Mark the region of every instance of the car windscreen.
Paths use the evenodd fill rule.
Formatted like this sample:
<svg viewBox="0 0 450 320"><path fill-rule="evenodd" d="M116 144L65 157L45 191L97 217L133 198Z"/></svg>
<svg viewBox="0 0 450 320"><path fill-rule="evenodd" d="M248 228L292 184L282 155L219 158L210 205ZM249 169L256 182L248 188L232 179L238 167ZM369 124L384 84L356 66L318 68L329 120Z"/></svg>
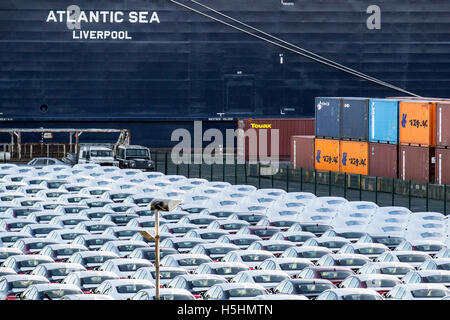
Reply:
<svg viewBox="0 0 450 320"><path fill-rule="evenodd" d="M123 272L127 272L134 271L138 270L138 269L143 267L147 267L149 266L148 264L138 263L125 263L127 264L122 264L118 265L118 269Z"/></svg>
<svg viewBox="0 0 450 320"><path fill-rule="evenodd" d="M274 252L275 251L283 251L287 249L288 248L292 247L294 245L288 244L275 244L271 245L268 245L264 248L268 251Z"/></svg>
<svg viewBox="0 0 450 320"><path fill-rule="evenodd" d="M86 264L91 264L95 263L96 264L100 264L106 261L117 257L113 256L109 256L99 255L97 256L91 256L83 258L83 262Z"/></svg>
<svg viewBox="0 0 450 320"><path fill-rule="evenodd" d="M289 262L285 263L280 263L279 265L282 271L283 270L290 271L297 270L301 270L311 265L312 264L306 263L292 262Z"/></svg>
<svg viewBox="0 0 450 320"><path fill-rule="evenodd" d="M326 271L318 271L319 274L322 279L343 279L347 277L348 276L352 275L352 273L351 271L339 270L328 270Z"/></svg>
<svg viewBox="0 0 450 320"><path fill-rule="evenodd" d="M442 246L440 245L434 244L436 245L430 244L423 244L421 245L416 245L414 246L415 250L420 251L425 251L423 252L430 251L438 251L442 249Z"/></svg>
<svg viewBox="0 0 450 320"><path fill-rule="evenodd" d="M147 159L149 158L149 154L147 149L126 149L126 157L132 157L147 158Z"/></svg>
<svg viewBox="0 0 450 320"><path fill-rule="evenodd" d="M238 230L243 227L243 224L241 223L226 223L222 225L223 229L226 230Z"/></svg>
<svg viewBox="0 0 450 320"><path fill-rule="evenodd" d="M247 270L247 268L241 267L216 267L218 268L214 268L216 274L221 275L234 275L241 271L243 271Z"/></svg>
<svg viewBox="0 0 450 320"><path fill-rule="evenodd" d="M42 263L46 263L50 261L46 260L34 259L31 259L27 260L19 261L18 264L19 267L35 267Z"/></svg>
<svg viewBox="0 0 450 320"><path fill-rule="evenodd" d="M225 255L227 253L231 251L236 250L235 248L231 247L223 247L217 246L219 247L213 247L206 249L207 255L216 254L216 255L219 254Z"/></svg>
<svg viewBox="0 0 450 320"><path fill-rule="evenodd" d="M34 229L34 234L37 235L49 234L51 231L59 229L60 228L50 227L41 227L43 228L38 228Z"/></svg>
<svg viewBox="0 0 450 320"><path fill-rule="evenodd" d="M90 150L90 156L93 157L113 157L113 152L110 150Z"/></svg>
<svg viewBox="0 0 450 320"><path fill-rule="evenodd" d="M272 274L263 274L261 275L256 275L252 277L255 283L278 283L286 279L286 277L282 275Z"/></svg>
<svg viewBox="0 0 450 320"><path fill-rule="evenodd" d="M166 280L175 278L177 276L186 274L186 272L182 271L174 271L168 270L164 271L160 271L160 278ZM154 280L156 277L156 271L152 271L151 274Z"/></svg>
<svg viewBox="0 0 450 320"><path fill-rule="evenodd" d="M207 240L218 239L221 235L222 237L223 233L207 232L205 233L203 233L199 236L203 239Z"/></svg>
<svg viewBox="0 0 450 320"><path fill-rule="evenodd" d="M51 276L66 276L72 272L74 271L78 271L78 269L62 267L63 268L59 268L48 270L48 275Z"/></svg>
<svg viewBox="0 0 450 320"><path fill-rule="evenodd" d="M62 185L66 183L67 182L60 181L58 182L47 182L47 187L50 189L54 189L58 188Z"/></svg>
<svg viewBox="0 0 450 320"><path fill-rule="evenodd" d="M236 245L238 246L242 245L243 246L247 246L258 240L251 238L239 238L237 239L233 239L231 242Z"/></svg>
<svg viewBox="0 0 450 320"><path fill-rule="evenodd" d="M404 275L411 271L411 268L403 267L397 267L391 266L393 267L386 267L380 268L380 272L383 274L398 275Z"/></svg>
<svg viewBox="0 0 450 320"><path fill-rule="evenodd" d="M196 299L189 295L179 294L164 294L160 295L160 300L193 300Z"/></svg>
<svg viewBox="0 0 450 320"><path fill-rule="evenodd" d="M324 232L331 228L331 226L325 225L303 225L302 228L303 231L311 232L313 233L317 233Z"/></svg>
<svg viewBox="0 0 450 320"><path fill-rule="evenodd" d="M174 244L176 248L192 248L199 243L196 241L190 241L186 240L188 241L181 241Z"/></svg>
<svg viewBox="0 0 450 320"><path fill-rule="evenodd" d="M439 289L417 289L411 291L412 296L416 298L441 298L447 295L448 295L448 291L446 291Z"/></svg>
<svg viewBox="0 0 450 320"><path fill-rule="evenodd" d="M53 242L43 241L40 241L38 242L29 243L28 245L29 249L33 249L31 250L37 249L41 249L45 246L49 244L53 244Z"/></svg>
<svg viewBox="0 0 450 320"><path fill-rule="evenodd" d="M184 258L178 260L178 264L181 266L196 266L201 264L204 263L210 262L210 260L202 258Z"/></svg>
<svg viewBox="0 0 450 320"><path fill-rule="evenodd" d="M272 258L272 256L265 254L245 254L241 256L242 261L246 262L263 261L267 259Z"/></svg>
<svg viewBox="0 0 450 320"><path fill-rule="evenodd" d="M363 259L357 258L344 258L335 261L336 265L343 266L361 266L367 263L367 261Z"/></svg>
<svg viewBox="0 0 450 320"><path fill-rule="evenodd" d="M280 231L277 229L256 229L255 231L254 229L254 234L258 236L271 236Z"/></svg>
<svg viewBox="0 0 450 320"><path fill-rule="evenodd" d="M82 251L82 249L80 248L64 248L62 249L58 249L54 250L55 257L56 256L69 256L76 252Z"/></svg>
<svg viewBox="0 0 450 320"><path fill-rule="evenodd" d="M422 282L427 283L450 283L450 275L444 274L438 274L434 275L424 276L422 278Z"/></svg>
<svg viewBox="0 0 450 320"><path fill-rule="evenodd" d="M312 251L307 251L299 252L298 256L300 257L307 258L319 258L329 253L325 251L314 250L310 250Z"/></svg>
<svg viewBox="0 0 450 320"><path fill-rule="evenodd" d="M11 289L23 289L27 288L32 285L39 284L48 283L47 281L43 280L32 279L29 279L25 280L21 280L11 281L9 284L9 285Z"/></svg>
<svg viewBox="0 0 450 320"><path fill-rule="evenodd" d="M104 281L106 280L113 279L113 277L107 276L100 276L94 275L96 276L90 276L82 277L80 280L80 282L82 286L86 285L95 284L100 284Z"/></svg>
<svg viewBox="0 0 450 320"><path fill-rule="evenodd" d="M77 290L69 289L55 289L53 290L46 290L41 292L41 294L44 296L46 294L51 297L49 298L55 299L62 298L63 296L71 294L77 294L81 293Z"/></svg>
<svg viewBox="0 0 450 320"><path fill-rule="evenodd" d="M366 255L371 254L379 255L380 254L384 252L385 250L384 248L376 247L368 247L364 248L360 248L355 250L360 254Z"/></svg>
<svg viewBox="0 0 450 320"><path fill-rule="evenodd" d="M116 287L117 292L123 294L136 293L141 290L144 289L151 289L152 287L152 286L144 284L129 284L125 285L120 285Z"/></svg>
<svg viewBox="0 0 450 320"><path fill-rule="evenodd" d="M137 244L126 244L117 246L118 251L121 252L130 252L137 248L140 248L144 246L145 245Z"/></svg>
<svg viewBox="0 0 450 320"><path fill-rule="evenodd" d="M96 239L92 239L86 240L86 244L88 247L91 246L95 245L99 246L104 244L105 243L109 241L111 241L111 239L99 238L94 238Z"/></svg>
<svg viewBox="0 0 450 320"><path fill-rule="evenodd" d="M287 242L288 241L295 242L305 242L307 239L311 238L311 235L290 235L286 237Z"/></svg>
<svg viewBox="0 0 450 320"><path fill-rule="evenodd" d="M398 258L400 262L408 262L406 263L415 262L422 262L426 260L427 260L427 258L426 256L410 254L403 254L401 255L397 255Z"/></svg>
<svg viewBox="0 0 450 320"><path fill-rule="evenodd" d="M391 279L371 279L373 280L369 280L363 281L363 282L367 288L379 288L386 287L390 288L400 283L400 281L398 281Z"/></svg>
<svg viewBox="0 0 450 320"><path fill-rule="evenodd" d="M264 294L266 293L262 290L253 288L237 288L228 290L229 297L252 297Z"/></svg>
<svg viewBox="0 0 450 320"><path fill-rule="evenodd" d="M342 296L342 299L345 300L382 300L382 297L377 295L365 294L349 294Z"/></svg>
<svg viewBox="0 0 450 320"><path fill-rule="evenodd" d="M386 237L375 237L374 240L377 243L382 243L380 244L388 245L392 246L400 244L403 240L402 238L398 237L384 236Z"/></svg>
<svg viewBox="0 0 450 320"><path fill-rule="evenodd" d="M127 223L131 220L135 218L135 216L123 215L113 215L115 216L111 216L111 221L117 224Z"/></svg>
<svg viewBox="0 0 450 320"><path fill-rule="evenodd" d="M218 279L197 279L195 280L189 281L189 286L192 288L206 287L210 287L214 285L219 283L223 283L225 281Z"/></svg>
<svg viewBox="0 0 450 320"><path fill-rule="evenodd" d="M334 285L330 284L322 283L296 283L298 284L294 284L295 292L298 294L319 294L328 289L334 288Z"/></svg>

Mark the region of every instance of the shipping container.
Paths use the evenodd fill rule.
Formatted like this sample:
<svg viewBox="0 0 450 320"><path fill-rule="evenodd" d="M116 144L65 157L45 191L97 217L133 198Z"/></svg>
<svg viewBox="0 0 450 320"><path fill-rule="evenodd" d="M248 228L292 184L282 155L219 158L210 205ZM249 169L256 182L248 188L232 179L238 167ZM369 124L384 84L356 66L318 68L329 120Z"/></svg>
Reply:
<svg viewBox="0 0 450 320"><path fill-rule="evenodd" d="M441 184L450 184L450 149L440 149L436 148L435 153L436 151L436 183Z"/></svg>
<svg viewBox="0 0 450 320"><path fill-rule="evenodd" d="M245 136L238 136L238 155L245 154L246 160L259 160L261 155L266 155L272 157L278 156L279 158L289 160L290 152L290 137L302 135L315 135L315 118L281 118L277 119L269 118L267 119L246 119L238 120L238 128L243 129L246 136L252 136L252 131L258 141L253 141L252 149L250 139ZM278 130L278 141L275 142L279 144L278 151L275 150L272 155L272 147L275 141L272 141L274 130Z"/></svg>
<svg viewBox="0 0 450 320"><path fill-rule="evenodd" d="M369 103L369 142L398 144L398 124L399 102L398 100L380 99L371 99Z"/></svg>
<svg viewBox="0 0 450 320"><path fill-rule="evenodd" d="M369 143L369 175L374 176L390 178L398 178L398 145L393 144L379 143Z"/></svg>
<svg viewBox="0 0 450 320"><path fill-rule="evenodd" d="M436 102L424 101L400 101L399 106L399 143L403 145L423 146L427 146L431 147L435 146L435 118Z"/></svg>
<svg viewBox="0 0 450 320"><path fill-rule="evenodd" d="M340 163L339 167L341 172L356 174L368 175L369 162L368 151L368 142L348 141L340 141Z"/></svg>
<svg viewBox="0 0 450 320"><path fill-rule="evenodd" d="M294 168L299 168L314 169L315 167L314 155L315 155L315 136L291 136L291 149L290 153L291 165Z"/></svg>
<svg viewBox="0 0 450 320"><path fill-rule="evenodd" d="M341 125L341 136L343 139L347 139L365 141L369 140L369 98L342 98Z"/></svg>
<svg viewBox="0 0 450 320"><path fill-rule="evenodd" d="M438 102L436 105L436 146L443 147L450 147L450 103L446 102Z"/></svg>
<svg viewBox="0 0 450 320"><path fill-rule="evenodd" d="M340 140L321 139L315 138L315 169L319 170L328 171L334 171L339 172L339 160L340 154L339 156Z"/></svg>
<svg viewBox="0 0 450 320"><path fill-rule="evenodd" d="M315 131L316 137L328 138L341 139L341 127L340 122L342 107L342 99L335 97L316 97L315 102L315 109L316 127Z"/></svg>
<svg viewBox="0 0 450 320"><path fill-rule="evenodd" d="M399 178L406 180L411 180L421 182L431 182L435 180L435 165L436 161L435 154L435 148L428 147L408 146L399 146Z"/></svg>

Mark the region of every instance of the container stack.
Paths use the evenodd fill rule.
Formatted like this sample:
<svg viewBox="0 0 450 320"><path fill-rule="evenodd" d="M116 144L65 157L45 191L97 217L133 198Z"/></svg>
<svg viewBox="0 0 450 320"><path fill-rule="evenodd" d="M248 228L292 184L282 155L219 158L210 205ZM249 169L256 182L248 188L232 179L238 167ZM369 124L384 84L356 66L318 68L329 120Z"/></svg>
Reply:
<svg viewBox="0 0 450 320"><path fill-rule="evenodd" d="M450 184L450 101L436 98L388 98L384 99L372 98L338 97L318 97L315 101L316 118L315 127L316 132L315 137L291 137L291 162L295 168L300 167L322 171L333 171L390 178L398 178L420 182L435 182L441 184ZM310 156L314 148L314 157Z"/></svg>
<svg viewBox="0 0 450 320"><path fill-rule="evenodd" d="M399 108L399 178L406 180L412 180L422 182L431 182L435 180L435 124L436 102L428 101L399 101Z"/></svg>

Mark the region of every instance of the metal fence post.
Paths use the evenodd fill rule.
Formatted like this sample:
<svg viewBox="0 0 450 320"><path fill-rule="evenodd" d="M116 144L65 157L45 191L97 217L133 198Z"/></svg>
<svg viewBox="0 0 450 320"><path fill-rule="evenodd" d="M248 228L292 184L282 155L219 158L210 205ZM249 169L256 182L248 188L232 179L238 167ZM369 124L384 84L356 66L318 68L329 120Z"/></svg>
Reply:
<svg viewBox="0 0 450 320"><path fill-rule="evenodd" d="M257 166L258 172L258 187L260 190L261 186L261 179L260 168L260 164L259 162Z"/></svg>
<svg viewBox="0 0 450 320"><path fill-rule="evenodd" d="M271 171L271 187L274 188L274 175Z"/></svg>
<svg viewBox="0 0 450 320"><path fill-rule="evenodd" d="M223 156L222 163L222 180L224 183L225 179L225 159Z"/></svg>
<svg viewBox="0 0 450 320"><path fill-rule="evenodd" d="M155 151L155 171L158 171L158 151Z"/></svg>
<svg viewBox="0 0 450 320"><path fill-rule="evenodd" d="M179 175L179 157L177 153L176 166L176 175Z"/></svg>
<svg viewBox="0 0 450 320"><path fill-rule="evenodd" d="M408 183L408 209L411 210L411 180L409 180Z"/></svg>
<svg viewBox="0 0 450 320"><path fill-rule="evenodd" d="M164 164L165 168L165 173L167 176L168 170L168 154L169 153L165 152L165 158L164 162L165 160L165 166Z"/></svg>
<svg viewBox="0 0 450 320"><path fill-rule="evenodd" d="M429 209L429 182L427 182L426 185L426 211L430 210Z"/></svg>
<svg viewBox="0 0 450 320"><path fill-rule="evenodd" d="M444 184L444 215L446 215L447 207L447 186L448 185Z"/></svg>
<svg viewBox="0 0 450 320"><path fill-rule="evenodd" d="M211 162L210 169L210 181L213 181L213 168L214 162Z"/></svg>
<svg viewBox="0 0 450 320"><path fill-rule="evenodd" d="M190 175L190 167L191 159L189 159L187 166L187 176L189 179Z"/></svg>
<svg viewBox="0 0 450 320"><path fill-rule="evenodd" d="M244 165L244 172L245 180L245 184L247 184L247 179L248 181L247 174L248 174L247 171L248 167L247 169L247 163L245 160Z"/></svg>
<svg viewBox="0 0 450 320"><path fill-rule="evenodd" d="M347 194L347 173L344 173L344 198L346 198Z"/></svg>
<svg viewBox="0 0 450 320"><path fill-rule="evenodd" d="M331 196L331 188L332 190L331 185L331 171L329 171L328 174L328 189L329 193L328 191L329 196Z"/></svg>
<svg viewBox="0 0 450 320"><path fill-rule="evenodd" d="M235 175L235 184L236 186L238 182L237 175L237 164L238 166L237 162L237 158L235 156L234 160L234 164L235 170L234 169Z"/></svg>
<svg viewBox="0 0 450 320"><path fill-rule="evenodd" d="M362 176L360 173L359 178L359 201L362 201Z"/></svg>
<svg viewBox="0 0 450 320"><path fill-rule="evenodd" d="M286 192L289 192L289 179L290 169L288 168L286 168Z"/></svg>
<svg viewBox="0 0 450 320"><path fill-rule="evenodd" d="M395 206L395 178L393 178L392 181L392 206Z"/></svg>
<svg viewBox="0 0 450 320"><path fill-rule="evenodd" d="M202 178L202 168L203 160L202 163L199 164L199 178Z"/></svg>
<svg viewBox="0 0 450 320"><path fill-rule="evenodd" d="M378 176L376 176L375 179L375 203L378 204Z"/></svg>
<svg viewBox="0 0 450 320"><path fill-rule="evenodd" d="M317 171L315 168L314 173L314 193L317 197Z"/></svg>
<svg viewBox="0 0 450 320"><path fill-rule="evenodd" d="M302 193L303 189L303 168L300 168L300 190Z"/></svg>

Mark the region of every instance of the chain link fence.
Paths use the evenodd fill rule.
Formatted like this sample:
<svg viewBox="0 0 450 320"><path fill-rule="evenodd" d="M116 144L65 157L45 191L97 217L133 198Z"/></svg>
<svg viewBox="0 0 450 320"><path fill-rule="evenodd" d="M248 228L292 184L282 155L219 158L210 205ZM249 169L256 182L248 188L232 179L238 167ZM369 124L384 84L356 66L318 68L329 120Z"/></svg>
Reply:
<svg viewBox="0 0 450 320"><path fill-rule="evenodd" d="M314 170L301 168L292 168L289 162L280 162L277 168L268 164L261 163L253 164L248 163L242 164L237 162L235 157L233 164L226 163L225 157L221 164L207 164L202 161L201 155L192 155L190 163L172 162L170 151L152 151L152 158L155 162L155 170L170 175L181 175L191 178L202 178L212 181L224 181L233 184L248 184L260 188L277 188L292 192L311 192L318 196L340 196L352 201L371 201L381 206L399 206L406 207L415 212L432 211L447 214L450 189L447 185L443 185L388 178L348 174L337 172L322 172Z"/></svg>

